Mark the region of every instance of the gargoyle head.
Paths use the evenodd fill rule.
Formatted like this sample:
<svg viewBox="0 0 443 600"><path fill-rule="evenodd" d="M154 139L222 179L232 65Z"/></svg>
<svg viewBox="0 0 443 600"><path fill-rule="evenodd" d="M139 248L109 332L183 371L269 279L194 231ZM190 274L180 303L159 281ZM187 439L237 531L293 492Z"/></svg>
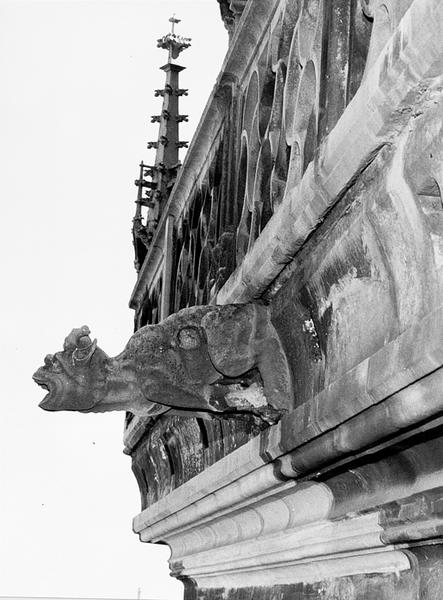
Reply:
<svg viewBox="0 0 443 600"><path fill-rule="evenodd" d="M40 367L33 376L34 381L49 392L38 406L48 411L71 410L89 412L99 399L98 394L104 382L104 364L108 357L97 345L97 340L91 341L89 335L91 330L86 326L72 330L70 334L65 338L63 351L48 355L44 358L44 366Z"/></svg>

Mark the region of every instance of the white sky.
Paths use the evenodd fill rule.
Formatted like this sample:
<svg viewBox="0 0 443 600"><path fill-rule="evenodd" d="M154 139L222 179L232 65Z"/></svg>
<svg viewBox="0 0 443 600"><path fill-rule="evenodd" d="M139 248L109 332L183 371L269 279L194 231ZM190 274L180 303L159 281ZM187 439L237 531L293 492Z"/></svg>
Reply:
<svg viewBox="0 0 443 600"><path fill-rule="evenodd" d="M0 441L0 596L136 597L139 587L143 598L181 599L183 586L168 576L168 548L141 543L131 530L132 517L141 510L138 489L130 467L130 459L122 453L123 413L92 414L46 413L37 407L45 392L32 383L31 376L46 355L61 349L64 338L72 328L88 324L100 345L110 356L120 352L133 331L132 312L127 305L135 279L130 231L136 193L139 160L154 161L154 151L146 151L146 141L157 139L157 126L150 124L150 115L159 113L162 99L154 98L153 90L163 85L164 73L157 68L166 62L166 53L156 48L155 40L169 30L168 18L174 12L183 20L176 32L193 37L193 47L181 55L180 62L188 67L182 74L181 86L190 88L190 96L183 99L181 112L190 115L190 125L182 127L182 139L190 139L219 70L227 45L227 34L220 19L217 0L0 0L0 167L2 287L0 318L1 322L2 415Z"/></svg>

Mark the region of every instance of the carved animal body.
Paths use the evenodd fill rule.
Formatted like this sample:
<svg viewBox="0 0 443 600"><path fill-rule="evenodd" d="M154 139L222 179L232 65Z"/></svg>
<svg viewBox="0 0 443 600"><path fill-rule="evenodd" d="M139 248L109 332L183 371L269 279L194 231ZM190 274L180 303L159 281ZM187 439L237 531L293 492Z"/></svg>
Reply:
<svg viewBox="0 0 443 600"><path fill-rule="evenodd" d="M46 357L44 365L33 376L34 380L49 392L39 406L50 411L69 410L85 412L102 412L114 410L126 410L138 415L155 416L168 411L172 413L203 416L212 413L252 412L269 421L274 421L289 408L291 385L288 364L280 339L270 320L268 309L258 304L218 306L200 306L184 309L158 324L143 327L131 337L123 352L115 358L108 357L89 336L89 329L85 327L73 330L65 340L63 351Z"/></svg>

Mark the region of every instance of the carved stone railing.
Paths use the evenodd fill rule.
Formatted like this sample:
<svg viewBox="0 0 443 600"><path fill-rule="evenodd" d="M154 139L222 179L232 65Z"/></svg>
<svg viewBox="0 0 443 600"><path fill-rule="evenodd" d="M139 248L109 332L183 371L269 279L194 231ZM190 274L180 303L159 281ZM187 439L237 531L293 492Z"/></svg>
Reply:
<svg viewBox="0 0 443 600"><path fill-rule="evenodd" d="M207 304L221 288L235 267L235 238L233 209L228 205L229 185L227 176L229 159L227 145L227 134L222 136L204 179L192 195L189 202L176 222L175 260L172 273L173 288L171 292L174 311L196 304Z"/></svg>

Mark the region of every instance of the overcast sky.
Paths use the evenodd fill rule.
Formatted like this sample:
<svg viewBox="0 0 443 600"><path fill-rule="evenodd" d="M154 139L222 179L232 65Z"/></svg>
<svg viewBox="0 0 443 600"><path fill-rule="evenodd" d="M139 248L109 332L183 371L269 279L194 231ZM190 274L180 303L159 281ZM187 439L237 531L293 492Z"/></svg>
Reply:
<svg viewBox="0 0 443 600"><path fill-rule="evenodd" d="M174 13L182 20L176 32L193 37L193 47L179 57L188 70L182 72L181 86L190 88L190 97L183 99L181 112L190 115L190 124L183 127L182 139L190 139L219 70L227 45L227 34L220 19L217 0L0 0L0 163L2 288L1 323L2 411L0 443L0 596L136 597L140 587L142 598L177 600L182 597L182 585L168 576L168 548L142 544L131 530L132 517L140 511L139 495L128 457L122 454L123 413L92 414L46 413L36 406L45 394L30 378L47 354L61 349L64 338L72 328L88 324L102 349L112 356L120 352L133 331L133 315L127 304L135 279L130 229L136 195L135 181L140 160L154 161L153 151L146 151L146 142L157 138L157 126L150 124L150 115L159 113L161 102L152 92L163 85L164 73L158 69L165 61L167 53L156 48L155 40L169 30L168 18Z"/></svg>

